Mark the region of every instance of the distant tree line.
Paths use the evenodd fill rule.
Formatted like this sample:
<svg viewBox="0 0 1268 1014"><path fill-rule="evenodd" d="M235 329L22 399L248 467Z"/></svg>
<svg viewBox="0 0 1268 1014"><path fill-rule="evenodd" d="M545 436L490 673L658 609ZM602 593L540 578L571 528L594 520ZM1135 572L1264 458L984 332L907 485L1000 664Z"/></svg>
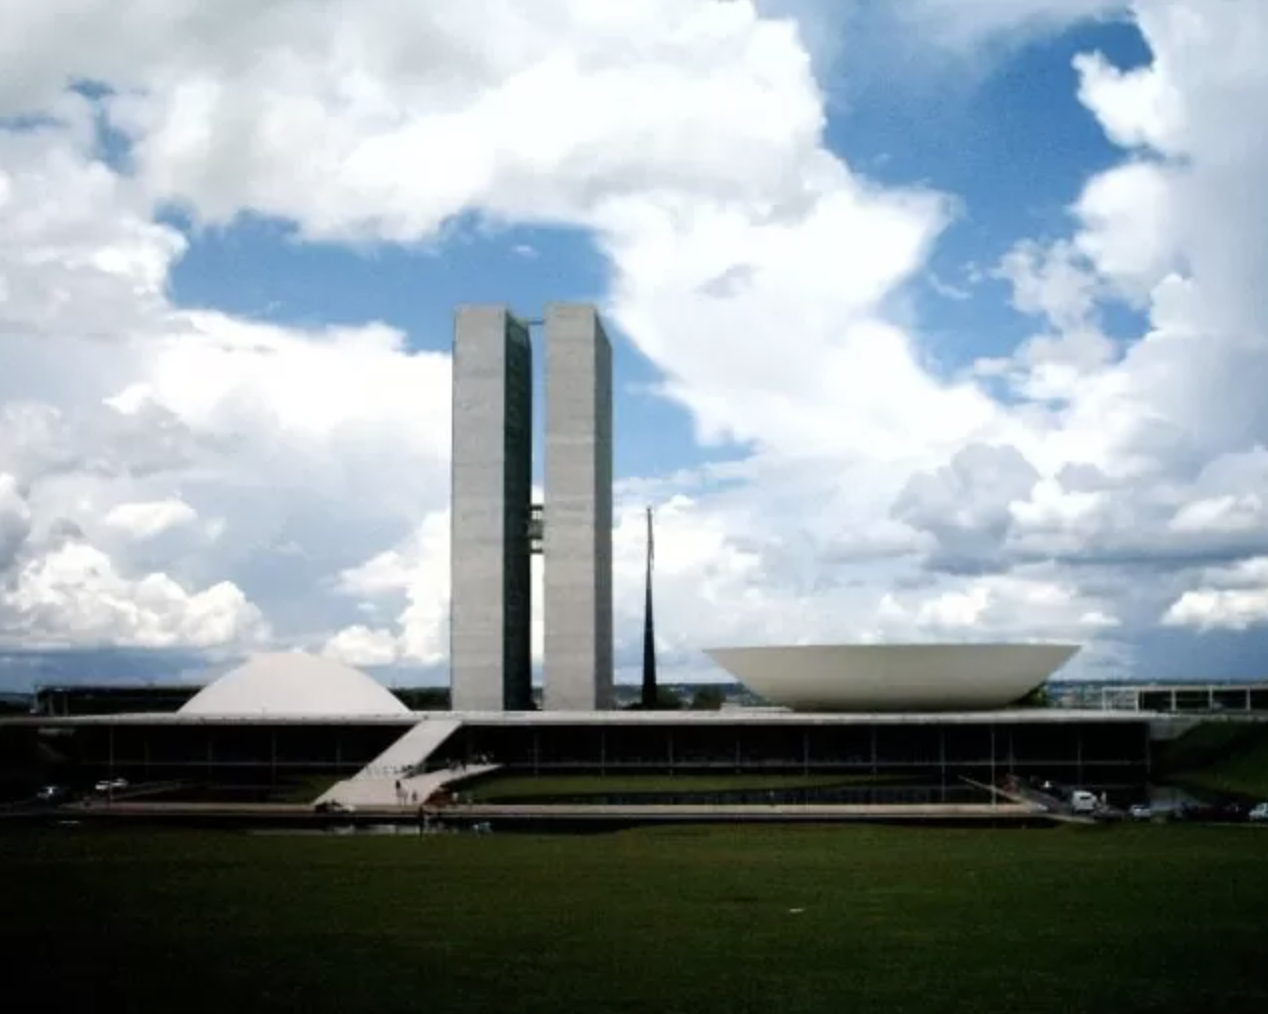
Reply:
<svg viewBox="0 0 1268 1014"><path fill-rule="evenodd" d="M1015 707L1027 707L1044 708L1054 706L1053 698L1045 684L1034 689L1014 703Z"/></svg>
<svg viewBox="0 0 1268 1014"><path fill-rule="evenodd" d="M709 711L720 710L727 698L722 687L713 685L704 685L696 688L688 698L669 687L661 686L657 687L657 699L654 707L648 708L640 701L625 706L624 710L636 711L641 710L670 711L682 710Z"/></svg>
<svg viewBox="0 0 1268 1014"><path fill-rule="evenodd" d="M411 710L420 711L439 711L450 710L451 706L450 691L448 687L412 687L410 688L394 688L392 692L403 704Z"/></svg>

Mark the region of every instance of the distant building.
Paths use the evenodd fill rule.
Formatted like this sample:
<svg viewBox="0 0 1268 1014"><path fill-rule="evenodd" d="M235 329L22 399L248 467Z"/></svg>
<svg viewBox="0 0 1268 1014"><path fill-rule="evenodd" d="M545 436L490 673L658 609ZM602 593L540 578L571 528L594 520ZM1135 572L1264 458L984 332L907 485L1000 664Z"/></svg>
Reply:
<svg viewBox="0 0 1268 1014"><path fill-rule="evenodd" d="M1187 718L1146 712L991 706L974 689L999 655L998 675L1009 652L963 649L958 664L946 654L941 665L917 663L921 656L905 646L851 659L857 648L785 650L766 654L762 668L784 672L789 693L804 694L807 680L828 711L767 708L509 712L497 710L414 712L369 675L331 660L297 653L273 653L254 657L201 690L177 712L0 717L0 755L30 770L30 780L50 784L89 786L102 779L124 778L131 782L198 781L238 796L322 776L386 785L427 772L496 767L508 774L674 772L836 773L854 779L882 779L888 801L956 802L964 795L964 779L994 786L1009 778L1043 778L1135 800L1148 784L1152 738L1172 735ZM985 689L1001 702L1052 662L1054 652L1020 658L1026 678L985 680ZM845 694L869 693L873 710L840 709ZM891 705L919 690L927 710L895 709ZM875 680L886 673L895 684L888 696L875 696ZM931 710L956 694L965 710ZM848 688L823 699L834 679ZM878 787L860 785L861 803ZM765 695L778 699L781 691L772 682ZM736 687L728 686L732 699L744 699ZM939 697L927 680L940 682Z"/></svg>
<svg viewBox="0 0 1268 1014"><path fill-rule="evenodd" d="M593 306L552 303L545 317L545 502L539 508L532 503L533 357L528 325L501 306L465 306L457 311L454 336L453 379L451 674L453 708L458 710L517 711L531 708L531 554L541 552L544 566L545 686L543 705L548 710L600 710L612 707L612 370L610 341Z"/></svg>
<svg viewBox="0 0 1268 1014"><path fill-rule="evenodd" d="M471 306L457 310L453 348L451 528L451 683L454 708L476 710L527 710L531 697L531 578L530 537L532 473L532 349L527 326L510 315L505 307Z"/></svg>
<svg viewBox="0 0 1268 1014"><path fill-rule="evenodd" d="M1048 683L1048 693L1055 706L1067 708L1125 710L1169 713L1268 712L1268 681L1177 682L1089 681L1069 680Z"/></svg>
<svg viewBox="0 0 1268 1014"><path fill-rule="evenodd" d="M126 713L147 714L177 711L201 690L201 686L193 684L156 685L98 684L72 684L40 687L35 690L33 709L35 714L51 716L90 715L106 715Z"/></svg>

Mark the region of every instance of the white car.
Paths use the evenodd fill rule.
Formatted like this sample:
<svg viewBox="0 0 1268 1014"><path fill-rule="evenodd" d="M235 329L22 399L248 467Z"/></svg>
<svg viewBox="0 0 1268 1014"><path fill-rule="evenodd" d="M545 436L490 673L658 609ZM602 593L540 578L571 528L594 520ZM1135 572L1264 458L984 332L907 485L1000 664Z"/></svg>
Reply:
<svg viewBox="0 0 1268 1014"><path fill-rule="evenodd" d="M127 780L122 778L116 778L97 782L94 787L94 790L99 793L108 793L121 790L127 788L128 784Z"/></svg>
<svg viewBox="0 0 1268 1014"><path fill-rule="evenodd" d="M1261 823L1268 823L1268 802L1261 802L1249 811L1247 818L1250 822Z"/></svg>
<svg viewBox="0 0 1268 1014"><path fill-rule="evenodd" d="M1074 789L1070 795L1069 802L1071 811L1076 814L1088 814L1095 813L1100 807L1100 800L1094 793L1084 790Z"/></svg>
<svg viewBox="0 0 1268 1014"><path fill-rule="evenodd" d="M1128 812L1131 819L1137 821L1147 821L1152 819L1153 813L1152 807L1146 803L1137 803L1130 807Z"/></svg>

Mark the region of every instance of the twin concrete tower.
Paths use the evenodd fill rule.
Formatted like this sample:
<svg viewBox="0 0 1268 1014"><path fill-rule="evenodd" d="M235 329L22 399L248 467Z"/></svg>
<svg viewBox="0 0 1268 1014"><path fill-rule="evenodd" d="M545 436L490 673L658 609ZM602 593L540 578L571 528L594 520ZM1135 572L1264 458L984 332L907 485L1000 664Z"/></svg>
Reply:
<svg viewBox="0 0 1268 1014"><path fill-rule="evenodd" d="M453 356L451 591L451 692L454 711L528 710L531 706L531 554L544 557L545 710L599 710L611 707L613 675L612 585L612 348L593 306L551 304L543 322L519 321L502 306L463 306L456 313ZM533 357L529 323L545 324L545 503L533 504Z"/></svg>

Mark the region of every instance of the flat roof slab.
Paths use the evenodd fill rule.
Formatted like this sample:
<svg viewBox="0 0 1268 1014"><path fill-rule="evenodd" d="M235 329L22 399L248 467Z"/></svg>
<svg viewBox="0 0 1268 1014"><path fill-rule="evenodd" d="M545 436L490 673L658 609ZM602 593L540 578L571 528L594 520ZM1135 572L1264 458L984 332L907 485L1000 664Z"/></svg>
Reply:
<svg viewBox="0 0 1268 1014"><path fill-rule="evenodd" d="M70 716L23 716L0 720L0 725L33 726L51 728L104 726L203 727L232 726L412 726L425 721L457 721L475 727L737 727L990 724L1001 725L1073 724L1077 723L1122 724L1177 720L1175 715L1164 712L1093 709L1031 708L992 711L836 713L782 712L763 709L745 710L644 712L640 711L516 712L447 711L361 716L194 715L177 713L148 713Z"/></svg>

